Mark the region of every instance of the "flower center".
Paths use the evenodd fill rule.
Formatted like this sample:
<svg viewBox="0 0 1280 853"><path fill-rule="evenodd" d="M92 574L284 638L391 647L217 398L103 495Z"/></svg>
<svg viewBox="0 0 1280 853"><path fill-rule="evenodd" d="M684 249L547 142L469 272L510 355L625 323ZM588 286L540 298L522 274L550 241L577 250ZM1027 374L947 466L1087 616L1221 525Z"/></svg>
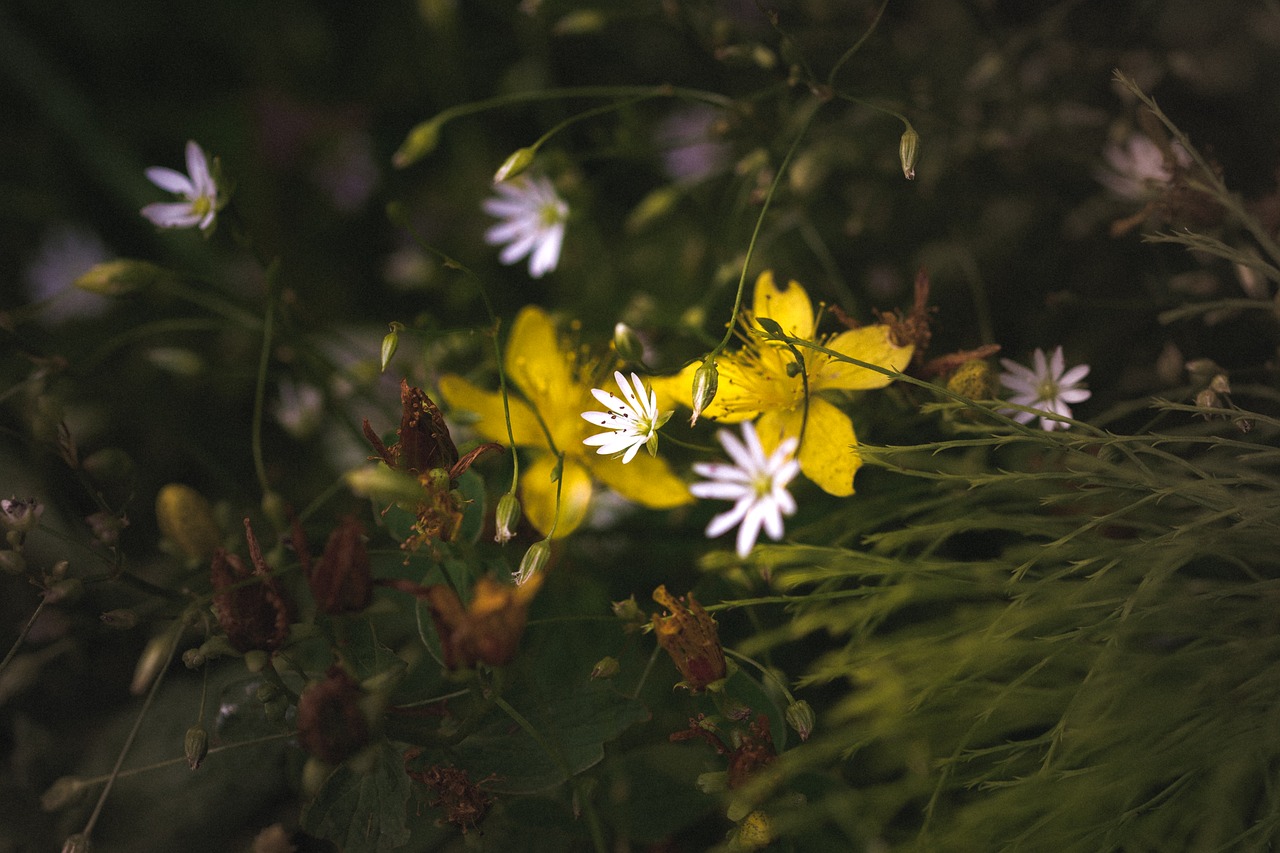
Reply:
<svg viewBox="0 0 1280 853"><path fill-rule="evenodd" d="M207 214L211 210L212 202L210 198L206 195L201 195L191 200L191 208L193 213L200 216Z"/></svg>
<svg viewBox="0 0 1280 853"><path fill-rule="evenodd" d="M546 227L550 227L559 223L563 216L563 212L559 204L552 202L548 202L541 205L539 209L539 221L541 226Z"/></svg>
<svg viewBox="0 0 1280 853"><path fill-rule="evenodd" d="M1037 394L1038 402L1049 402L1057 399L1059 392L1058 382L1053 377L1042 377L1037 386Z"/></svg>

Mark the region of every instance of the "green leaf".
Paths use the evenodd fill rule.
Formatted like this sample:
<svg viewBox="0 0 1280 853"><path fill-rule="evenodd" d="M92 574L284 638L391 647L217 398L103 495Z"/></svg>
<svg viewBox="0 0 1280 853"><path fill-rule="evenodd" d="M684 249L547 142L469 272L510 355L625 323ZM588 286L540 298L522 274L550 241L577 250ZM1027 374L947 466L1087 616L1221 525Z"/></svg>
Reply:
<svg viewBox="0 0 1280 853"><path fill-rule="evenodd" d="M772 319L767 317L757 317L756 322L761 328L771 336L779 338L785 337L785 333L779 323Z"/></svg>
<svg viewBox="0 0 1280 853"><path fill-rule="evenodd" d="M369 772L361 774L344 765L331 774L313 801L304 808L301 817L301 828L314 835L330 840L349 853L356 851L391 851L402 847L410 841L410 832L407 825L407 801L410 790L410 780L404 772L401 757L390 745L384 743L378 750L375 761Z"/></svg>
<svg viewBox="0 0 1280 853"><path fill-rule="evenodd" d="M496 793L527 794L550 788L598 763L604 756L603 744L614 739L632 725L649 719L649 711L642 703L624 697L608 684L587 681L584 676L573 689L563 689L544 696L536 686L523 693L511 692L507 700L538 734L537 740L506 712L496 710L477 732L460 743L455 750L459 763L467 769L473 779L483 779L491 774L496 778L483 787Z"/></svg>

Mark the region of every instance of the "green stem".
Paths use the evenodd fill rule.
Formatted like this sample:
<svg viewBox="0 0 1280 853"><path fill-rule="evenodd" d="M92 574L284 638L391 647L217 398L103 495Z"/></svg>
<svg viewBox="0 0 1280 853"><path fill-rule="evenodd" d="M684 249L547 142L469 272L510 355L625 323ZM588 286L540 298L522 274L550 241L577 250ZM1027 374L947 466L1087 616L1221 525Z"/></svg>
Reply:
<svg viewBox="0 0 1280 853"><path fill-rule="evenodd" d="M271 490L266 470L262 447L262 429L266 381L272 345L276 307L279 291L279 262L275 261L268 267L266 275L266 295L264 313L262 324L263 336L258 367L251 431L252 452L255 470L263 496L270 494Z"/></svg>
<svg viewBox="0 0 1280 853"><path fill-rule="evenodd" d="M142 723L156 696L175 654L183 632L182 622L177 622L172 629L173 633L164 665L157 672L147 696L121 749L112 770L107 776L105 786L82 832L86 838L90 837L116 779L120 776L121 767L133 744L141 728Z"/></svg>
<svg viewBox="0 0 1280 853"><path fill-rule="evenodd" d="M568 781L572 784L580 806L587 819L595 849L599 853L607 853L608 848L605 842L601 823L593 802L581 786L575 782L572 772L562 757L530 722L500 695L494 692L493 701L540 746Z"/></svg>
<svg viewBox="0 0 1280 853"><path fill-rule="evenodd" d="M733 308L724 336L707 358L713 358L725 349L732 337L740 313L745 291L747 273L753 256L766 215L770 209L777 190L800 143L817 113L823 101L815 100L810 107L799 131L791 143L771 183L763 202L748 244L740 275Z"/></svg>
<svg viewBox="0 0 1280 853"><path fill-rule="evenodd" d="M839 59L833 66L828 76L827 83L828 87L834 87L836 78L839 72L856 53L876 29L887 7L888 0L883 0L872 22L864 33Z"/></svg>
<svg viewBox="0 0 1280 853"><path fill-rule="evenodd" d="M2 673L7 666L17 654L20 648L31 630L47 601L43 596L28 621L21 630L15 642L5 657L0 663L0 673Z"/></svg>

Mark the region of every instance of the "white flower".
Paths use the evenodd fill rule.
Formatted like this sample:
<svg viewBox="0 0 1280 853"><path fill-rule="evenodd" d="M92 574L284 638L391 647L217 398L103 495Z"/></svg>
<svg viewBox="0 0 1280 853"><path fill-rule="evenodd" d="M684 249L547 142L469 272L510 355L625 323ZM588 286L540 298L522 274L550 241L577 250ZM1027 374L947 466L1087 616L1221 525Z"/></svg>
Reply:
<svg viewBox="0 0 1280 853"><path fill-rule="evenodd" d="M1085 401L1092 393L1079 385L1091 368L1087 365L1078 365L1064 372L1064 359L1062 347L1058 346L1047 360L1043 350L1037 348L1034 353L1034 370L1007 359L1000 360L1006 371L1000 377L1002 385L1014 392L1008 402L1036 409L1064 418L1072 418L1072 412L1068 405ZM1043 429L1049 431L1070 426L1054 418L1041 416L1040 424ZM1027 411L1010 412L1019 423L1029 423L1038 415Z"/></svg>
<svg viewBox="0 0 1280 853"><path fill-rule="evenodd" d="M209 168L206 155L196 142L188 141L186 148L187 175L165 167L149 167L145 172L148 179L162 189L181 196L185 201L156 203L145 206L140 213L160 228L186 228L195 227L206 230L212 226L218 210L218 190Z"/></svg>
<svg viewBox="0 0 1280 853"><path fill-rule="evenodd" d="M1149 199L1154 192L1170 182L1173 177L1161 147L1145 135L1134 133L1122 142L1114 142L1107 145L1102 154L1109 168L1096 173L1097 179L1117 196L1134 201ZM1179 166L1185 167L1190 165L1191 159L1185 150L1175 142L1170 142L1170 149Z"/></svg>
<svg viewBox="0 0 1280 853"><path fill-rule="evenodd" d="M767 457L751 422L743 422L742 429L744 443L727 430L721 430L716 434L723 447L736 464L695 463L693 471L709 480L690 485L690 492L697 497L736 501L731 509L714 517L705 531L709 539L717 536L740 524L736 542L737 554L745 559L754 545L761 527L775 542L783 536L783 518L796 512L796 504L786 487L801 469L794 455L798 440L794 437L785 440Z"/></svg>
<svg viewBox="0 0 1280 853"><path fill-rule="evenodd" d="M485 231L485 241L491 245L504 245L499 257L502 264L512 264L529 255L529 274L536 279L556 268L561 251L569 209L567 204L559 197L550 181L544 177L521 177L495 185L498 197L483 201L484 212L503 220Z"/></svg>
<svg viewBox="0 0 1280 853"><path fill-rule="evenodd" d="M611 411L607 412L585 412L581 416L591 424L611 431L590 436L582 440L585 445L598 446L597 453L603 455L623 454L623 464L630 462L642 446L647 446L651 456L656 454L658 437L657 432L670 416L672 412L658 413L656 393L651 389L646 389L640 377L633 372L629 381L621 372L615 371L614 378L622 392L623 398L599 389L591 389L592 395Z"/></svg>

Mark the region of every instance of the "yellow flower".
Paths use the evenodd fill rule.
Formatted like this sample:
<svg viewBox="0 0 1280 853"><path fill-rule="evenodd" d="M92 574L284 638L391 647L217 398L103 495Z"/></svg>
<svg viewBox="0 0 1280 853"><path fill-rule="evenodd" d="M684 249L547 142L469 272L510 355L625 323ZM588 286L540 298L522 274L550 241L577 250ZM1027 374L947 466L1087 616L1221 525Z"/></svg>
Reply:
<svg viewBox="0 0 1280 853"><path fill-rule="evenodd" d="M514 321L503 363L510 383L523 394L524 400L510 395L511 425L516 446L544 451L522 470L520 481L521 503L531 524L545 535L550 533L555 515L557 484L551 479L556 462L545 433L550 432L556 450L564 454L560 514L554 533L558 537L569 534L584 520L596 479L632 502L661 510L692 502L687 486L671 471L662 459L641 454L624 465L620 459L601 456L582 441L597 429L583 419L582 413L599 407L590 393L594 383L581 364L574 348L562 341L550 317L541 309L531 305L522 310ZM440 378L439 391L452 409L470 411L480 416L474 426L484 439L506 443L508 439L501 394L481 389L459 376L449 375Z"/></svg>
<svg viewBox="0 0 1280 853"><path fill-rule="evenodd" d="M718 393L701 414L711 419L732 422L753 421L766 453L770 452L786 438L804 436L798 454L801 471L826 492L838 496L852 495L854 475L861 464L852 422L837 406L817 395L823 391L855 391L882 388L893 380L884 374L844 362L807 347L795 347L805 363L803 376L796 366L796 353L784 343L760 339L760 317L772 319L790 337L809 341L861 361L901 372L909 362L915 347L896 345L886 324L869 325L823 337L815 336L819 319L804 288L794 281L779 289L767 270L756 281L752 310L743 314L744 344L738 351L716 357L719 374ZM654 381L662 405L664 395L692 408L692 382L699 360L677 375ZM805 376L809 391L806 417Z"/></svg>

